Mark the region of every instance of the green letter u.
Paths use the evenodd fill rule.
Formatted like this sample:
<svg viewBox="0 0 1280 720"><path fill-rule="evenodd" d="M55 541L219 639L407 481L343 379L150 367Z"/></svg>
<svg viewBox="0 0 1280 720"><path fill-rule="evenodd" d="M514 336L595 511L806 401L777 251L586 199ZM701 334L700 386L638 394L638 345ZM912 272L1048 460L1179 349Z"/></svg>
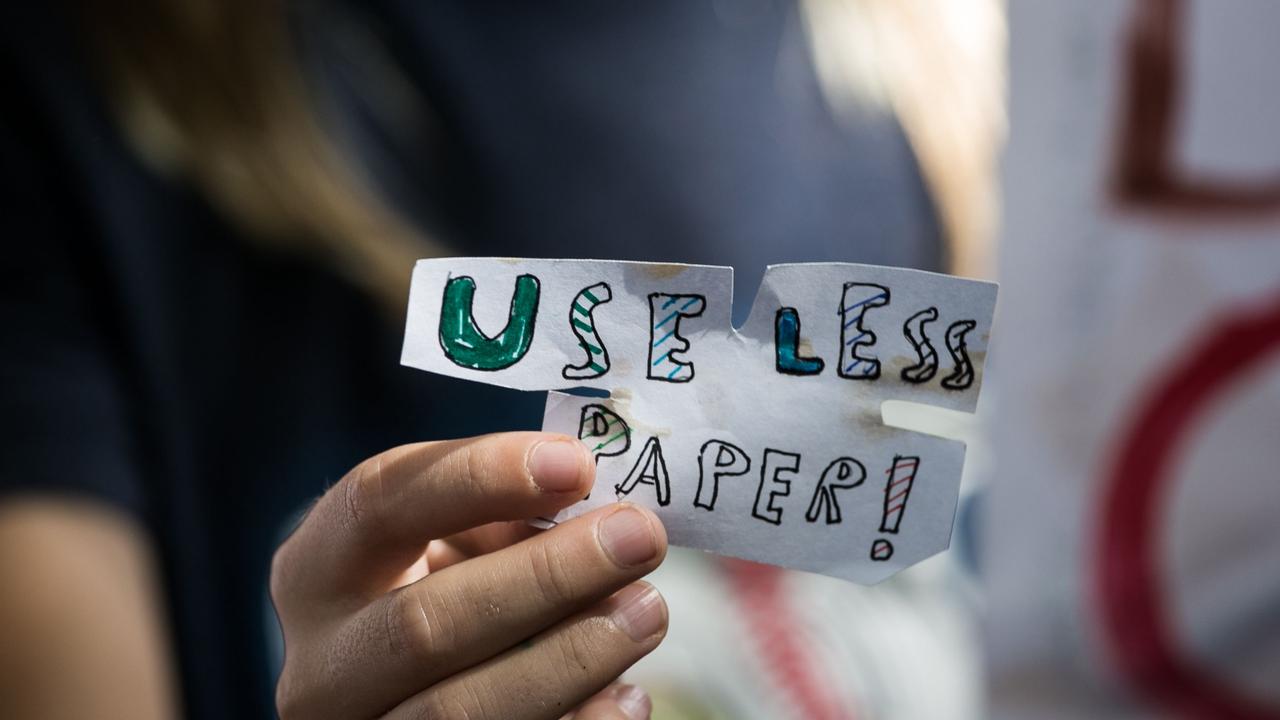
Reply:
<svg viewBox="0 0 1280 720"><path fill-rule="evenodd" d="M443 351L449 359L460 366L485 371L501 370L518 362L529 349L533 336L540 293L540 284L537 278L528 274L517 276L507 324L499 334L491 338L485 335L476 325L472 310L476 284L472 277L464 276L449 279L445 287L440 321L439 338Z"/></svg>

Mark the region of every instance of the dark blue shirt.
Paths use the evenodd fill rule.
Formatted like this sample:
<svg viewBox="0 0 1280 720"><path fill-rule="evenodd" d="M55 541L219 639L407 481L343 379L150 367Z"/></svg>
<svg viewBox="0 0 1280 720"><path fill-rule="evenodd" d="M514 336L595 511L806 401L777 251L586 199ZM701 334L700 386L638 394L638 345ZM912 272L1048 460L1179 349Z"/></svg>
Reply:
<svg viewBox="0 0 1280 720"><path fill-rule="evenodd" d="M137 517L160 554L168 614L189 718L270 717L274 678L266 584L271 551L300 509L362 458L394 444L538 425L542 398L428 375L398 366L401 325L326 265L248 242L190 186L151 173L118 133L67 16L47 6L10 6L0 12L0 93L0 220L5 236L0 293L0 493L33 492L95 498ZM739 269L738 318L750 303L765 263L844 260L936 268L941 253L937 224L903 135L892 119L869 114L853 127L836 123L819 92L791 3L760 3L755 15L725 17L722 3L669 0L634 4L380 1L359 9L320 6L297 23L306 64L329 97L334 131L355 150L396 206L465 254L591 257L733 264ZM377 40L430 110L431 124L392 132L381 126L341 40L353 26Z"/></svg>

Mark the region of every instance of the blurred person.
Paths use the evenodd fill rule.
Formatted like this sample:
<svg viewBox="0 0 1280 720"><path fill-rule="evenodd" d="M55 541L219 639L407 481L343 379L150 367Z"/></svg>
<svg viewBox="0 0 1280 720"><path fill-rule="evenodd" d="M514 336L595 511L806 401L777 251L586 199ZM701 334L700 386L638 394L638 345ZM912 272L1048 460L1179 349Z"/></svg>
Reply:
<svg viewBox="0 0 1280 720"><path fill-rule="evenodd" d="M577 717L644 717L651 703L639 690L610 682L663 638L668 609L641 577L663 560L666 538L654 516L615 507L541 534L517 521L569 504L589 488L591 472L577 443L537 433L507 433L457 441L418 442L536 426L542 397L463 383L398 367L399 318L413 258L436 253L637 259L734 264L744 279L739 318L767 262L844 260L937 269L976 266L990 214L982 188L994 136L926 121L928 97L965 88L897 83L844 96L835 87L859 66L836 31L886 17L901 50L923 21L870 3L665 2L608 10L591 4L340 3L84 2L5 7L0 72L9 108L0 120L7 273L0 306L8 351L0 365L5 445L0 454L0 712L5 717L241 717L408 716L436 712L475 717L556 717L581 704ZM780 583L776 569L724 570L744 596ZM278 656L269 590L283 627L283 673L275 686ZM980 93L967 107L979 132L992 98Z"/></svg>

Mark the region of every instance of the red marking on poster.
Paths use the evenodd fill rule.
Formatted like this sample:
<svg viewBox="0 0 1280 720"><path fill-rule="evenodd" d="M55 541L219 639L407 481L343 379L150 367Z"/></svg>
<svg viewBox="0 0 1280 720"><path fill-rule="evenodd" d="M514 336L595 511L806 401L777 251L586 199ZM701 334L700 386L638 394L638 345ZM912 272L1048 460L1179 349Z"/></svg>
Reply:
<svg viewBox="0 0 1280 720"><path fill-rule="evenodd" d="M901 523L920 463L920 457L911 457L895 456L891 465L886 471L888 478L885 488L882 516L879 531L883 533L898 534ZM877 538L873 543L870 554L871 559L875 561L887 561L892 557L894 550L892 542L885 538Z"/></svg>
<svg viewBox="0 0 1280 720"><path fill-rule="evenodd" d="M834 690L832 680L822 672L823 665L812 653L810 644L803 641L799 621L786 596L785 571L777 567L726 558L722 564L744 618L752 629L749 638L771 680L796 710L795 717L810 720L855 720L856 714L843 706Z"/></svg>
<svg viewBox="0 0 1280 720"><path fill-rule="evenodd" d="M1180 165L1175 150L1180 126L1185 122L1188 92L1186 66L1187 5L1185 0L1136 0L1133 19L1123 45L1123 74L1110 192L1121 208L1154 211L1192 222L1273 218L1280 210L1280 178L1265 182L1198 176Z"/></svg>
<svg viewBox="0 0 1280 720"><path fill-rule="evenodd" d="M1159 565L1159 543L1163 529L1162 509L1172 489L1178 453L1216 401L1280 350L1280 298L1258 310L1239 312L1215 323L1216 329L1205 336L1155 383L1118 444L1119 452L1104 483L1095 590L1109 651L1126 680L1154 705L1179 716L1200 719L1280 720L1280 708L1267 706L1243 694L1201 667L1178 643Z"/></svg>

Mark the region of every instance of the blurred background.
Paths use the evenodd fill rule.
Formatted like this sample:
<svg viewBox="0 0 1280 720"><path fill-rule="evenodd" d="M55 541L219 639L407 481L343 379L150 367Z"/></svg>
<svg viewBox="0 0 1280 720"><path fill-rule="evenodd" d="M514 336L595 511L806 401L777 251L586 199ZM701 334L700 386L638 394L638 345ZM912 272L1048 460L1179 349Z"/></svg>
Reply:
<svg viewBox="0 0 1280 720"><path fill-rule="evenodd" d="M0 366L0 705L76 717L77 701L152 693L189 718L271 717L282 643L266 590L271 553L311 501L361 459L398 443L540 426L543 396L466 383L398 366L408 275L415 258L448 255L605 258L733 265L737 323L744 319L766 264L839 260L917 268L1002 281L987 387L978 416L886 407L886 422L964 440L969 448L952 549L872 588L677 549L653 578L671 608L667 641L627 676L652 691L656 719L1280 717L1280 409L1280 93L1270 91L1280 6L1266 0L1097 0L655 0L643 4L315 0L9 3L0 13L0 200L6 231L0 310L6 352ZM79 586L114 588L86 614Z"/></svg>

